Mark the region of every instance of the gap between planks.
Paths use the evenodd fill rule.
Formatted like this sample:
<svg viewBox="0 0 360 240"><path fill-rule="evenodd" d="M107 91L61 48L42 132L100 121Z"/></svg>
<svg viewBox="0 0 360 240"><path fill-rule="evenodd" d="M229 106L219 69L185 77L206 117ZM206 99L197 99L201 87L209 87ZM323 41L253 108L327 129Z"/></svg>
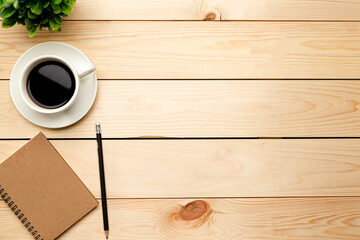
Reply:
<svg viewBox="0 0 360 240"><path fill-rule="evenodd" d="M142 197L134 198L129 198L111 197L107 197L107 200L111 201L132 200L136 201L137 200L228 200L226 199L233 200L268 200L295 199L293 200L300 199L347 199L360 198L359 196L290 196L268 197L202 197L191 196L187 197L146 197L140 198ZM94 198L100 202L101 202L102 198L100 197L96 197ZM4 199L0 198L0 202L4 201Z"/></svg>
<svg viewBox="0 0 360 240"><path fill-rule="evenodd" d="M102 138L102 140L107 141L123 141L130 140L134 141L139 140L137 141L144 140L199 140L255 140L264 139L273 140L277 139L290 140L294 140L301 139L306 140L325 139L323 140L330 139L360 139L360 137L181 137L177 138L171 137L135 137L133 138ZM47 138L48 140L53 141L93 141L97 138ZM27 141L32 138L0 138L0 141Z"/></svg>
<svg viewBox="0 0 360 240"><path fill-rule="evenodd" d="M214 20L209 22L213 22L219 23L234 22L275 22L273 23L280 22L302 22L307 23L305 22L312 23L318 22L321 23L346 23L353 22L355 23L360 22L360 20L217 20ZM208 22L210 21L202 20L121 20L111 19L105 20L107 19L100 20L82 19L78 20L74 19L64 19L63 22L95 22L93 21L100 22Z"/></svg>

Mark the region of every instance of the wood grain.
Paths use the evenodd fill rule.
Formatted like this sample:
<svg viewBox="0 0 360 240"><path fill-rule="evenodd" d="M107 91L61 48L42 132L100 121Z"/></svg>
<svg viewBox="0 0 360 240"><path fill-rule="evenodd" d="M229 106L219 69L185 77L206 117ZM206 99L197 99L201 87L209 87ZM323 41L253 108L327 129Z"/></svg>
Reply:
<svg viewBox="0 0 360 240"><path fill-rule="evenodd" d="M0 80L0 129L0 138L29 138L41 130L50 138L94 138L94 121L101 121L103 128L103 136L108 138L225 137L360 137L359 113L360 93L359 81L360 77L360 2L356 0L193 0L140 0L104 1L89 0L76 2L75 11L63 22L62 33L42 32L30 40L23 26L0 30ZM360 239L360 141L356 139L269 139L127 140L104 140L104 150L110 213L111 239L208 240L258 239L275 240L339 240ZM87 116L77 124L64 129L52 130L40 128L26 121L16 110L9 95L10 72L17 59L30 47L46 41L62 41L78 47L96 64L99 80L99 91L95 104ZM51 140L54 145L93 193L100 198L96 140ZM100 206L60 238L64 239L85 240L104 238ZM0 199L0 239L33 239ZM0 140L0 163L27 141L21 140ZM117 20L170 20L165 21L121 21ZM211 20L207 21L175 21L171 20ZM218 20L245 20L227 22Z"/></svg>
<svg viewBox="0 0 360 240"><path fill-rule="evenodd" d="M360 196L360 140L270 140L104 140L104 151L108 198L154 198L197 197L276 197L299 196ZM73 169L96 196L100 198L96 140L56 140L52 142ZM0 141L0 151L1 162L18 149L26 141Z"/></svg>
<svg viewBox="0 0 360 240"><path fill-rule="evenodd" d="M63 26L62 33L42 31L34 39L29 39L23 26L17 26L11 29L0 29L0 78L9 79L12 67L21 54L31 47L39 43L47 41L61 41L74 45L83 51L97 65L97 71L99 79L312 79L316 78L327 79L360 79L360 44L360 22L177 22L167 22L157 21L151 22L135 21L131 22L117 21L66 21Z"/></svg>
<svg viewBox="0 0 360 240"><path fill-rule="evenodd" d="M357 0L339 0L335 1L327 0L257 0L173 0L169 1L165 0L123 0L119 1L105 0L100 1L94 0L88 0L86 1L78 1L74 8L74 13L69 16L69 19L76 20L356 20L360 20L360 2Z"/></svg>
<svg viewBox="0 0 360 240"><path fill-rule="evenodd" d="M98 96L92 109L84 119L72 126L64 129L53 130L40 128L27 121L18 113L13 104L9 92L9 81L0 81L0 138L29 138L33 136L41 129L50 138L94 138L94 122L101 121L103 128L103 136L107 138L134 137L307 137L360 137L360 116L359 112L360 94L359 81L346 80L320 81L287 81L283 80L275 81L220 81L99 81Z"/></svg>
<svg viewBox="0 0 360 240"><path fill-rule="evenodd" d="M195 208L195 213L201 212L197 218L189 220L182 215L187 204L192 203L193 199L135 200L109 200L109 220L111 225L110 234L111 239L118 240L124 239L133 240L143 239L148 240L158 239L165 240L206 240L215 239L230 240L237 239L250 240L255 239L278 240L302 240L306 239L323 240L358 240L360 236L360 198L306 198L296 199L231 199L195 200L198 202L202 202L208 205L209 209L201 215L203 209ZM103 239L101 208L99 207L87 216L62 236L61 239L67 240L74 239L80 240ZM2 201L0 201L0 239L18 239L31 240L31 236Z"/></svg>

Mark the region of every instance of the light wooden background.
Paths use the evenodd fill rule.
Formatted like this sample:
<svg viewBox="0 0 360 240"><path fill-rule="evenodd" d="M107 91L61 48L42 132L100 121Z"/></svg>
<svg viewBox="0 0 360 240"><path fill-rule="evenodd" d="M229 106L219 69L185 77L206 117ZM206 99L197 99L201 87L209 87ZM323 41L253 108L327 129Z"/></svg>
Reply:
<svg viewBox="0 0 360 240"><path fill-rule="evenodd" d="M78 0L73 14L64 22L61 33L40 32L34 39L27 38L27 32L22 26L0 32L0 163L41 129L96 196L100 198L94 125L95 120L102 122L109 205L111 239L206 240L260 239L287 240L360 239L360 0L127 0ZM73 126L58 130L42 129L28 122L16 111L9 94L9 78L12 67L19 56L30 47L45 41L62 41L78 47L96 64L99 81L98 95L94 106L85 118ZM101 211L99 207L60 237L65 240L80 240L103 239ZM0 239L32 239L5 204L0 204Z"/></svg>

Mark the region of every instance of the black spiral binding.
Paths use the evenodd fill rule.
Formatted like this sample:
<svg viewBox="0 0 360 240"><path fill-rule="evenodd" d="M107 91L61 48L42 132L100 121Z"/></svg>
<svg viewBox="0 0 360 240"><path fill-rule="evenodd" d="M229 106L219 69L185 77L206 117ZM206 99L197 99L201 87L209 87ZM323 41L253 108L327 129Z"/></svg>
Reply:
<svg viewBox="0 0 360 240"><path fill-rule="evenodd" d="M28 220L21 211L16 204L12 201L10 196L8 196L8 192L7 194L0 184L0 195L2 199L4 199L5 202L11 209L18 218L24 224L25 228L27 228L30 233L34 236L35 240L40 240L41 235L37 233L39 232L33 228L35 227L33 226L32 226L30 221L28 221Z"/></svg>

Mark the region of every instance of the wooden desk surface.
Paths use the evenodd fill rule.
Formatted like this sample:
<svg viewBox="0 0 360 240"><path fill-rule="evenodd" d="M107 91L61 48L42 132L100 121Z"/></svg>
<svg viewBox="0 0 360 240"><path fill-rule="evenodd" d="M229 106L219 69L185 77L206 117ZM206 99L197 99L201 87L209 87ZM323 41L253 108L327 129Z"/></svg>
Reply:
<svg viewBox="0 0 360 240"><path fill-rule="evenodd" d="M360 239L360 2L356 0L242 0L78 0L73 13L64 21L61 34L43 31L30 40L23 26L0 31L0 163L39 131L43 131L98 199L100 195L94 127L95 120L102 123L109 203L110 227L110 239L122 240L155 239L167 240L246 239L301 240L305 239L322 240ZM28 122L17 112L10 98L9 87L10 72L17 58L30 47L45 41L62 41L78 47L96 64L99 81L97 101L86 117L73 126L58 130L43 129ZM99 207L60 237L65 240L80 240L103 239L101 211ZM0 204L0 240L33 239L4 204Z"/></svg>

